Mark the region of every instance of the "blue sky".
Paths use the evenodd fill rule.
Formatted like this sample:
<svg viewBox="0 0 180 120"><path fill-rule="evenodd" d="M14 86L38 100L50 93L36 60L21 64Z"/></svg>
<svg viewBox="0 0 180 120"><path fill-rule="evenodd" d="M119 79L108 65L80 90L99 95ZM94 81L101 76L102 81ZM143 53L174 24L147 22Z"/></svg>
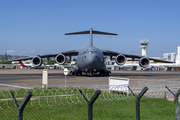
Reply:
<svg viewBox="0 0 180 120"><path fill-rule="evenodd" d="M59 0L0 0L0 50L0 54L7 52L12 55L30 55L30 56L47 54L52 53L58 53L64 51L83 48L89 45L89 35L77 35L65 36L64 33L87 30L91 27L95 30L117 33L119 36L95 35L93 37L94 47L116 51L123 53L130 54L134 51L136 55L141 55L140 40L145 39L149 39L149 47L147 50L148 57L154 57L158 56L161 57L164 53L177 52L177 46L180 46L180 1L176 0L111 0L113 1L105 0L92 0L88 1L82 0L67 0L65 1Z"/></svg>

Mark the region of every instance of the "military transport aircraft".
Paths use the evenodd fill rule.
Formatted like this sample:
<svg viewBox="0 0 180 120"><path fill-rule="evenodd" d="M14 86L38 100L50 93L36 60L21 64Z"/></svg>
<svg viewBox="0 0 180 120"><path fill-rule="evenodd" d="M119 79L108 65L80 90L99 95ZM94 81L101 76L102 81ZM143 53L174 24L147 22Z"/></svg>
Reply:
<svg viewBox="0 0 180 120"><path fill-rule="evenodd" d="M90 30L78 32L68 33L64 34L67 35L86 34L90 34L90 43L89 47L83 48L83 49L67 51L55 54L39 55L38 55L34 57L30 57L21 59L11 60L12 61L20 61L27 60L31 59L34 66L41 66L43 62L42 58L56 57L55 58L56 62L59 64L64 64L66 61L66 56L69 56L70 59L70 61L72 56L77 56L77 66L71 71L72 75L82 75L82 72L87 73L89 77L94 75L92 74L99 73L99 75L109 75L110 73L110 71L106 69L104 61L104 56L110 56L111 60L112 58L112 56L116 56L116 58L115 60L118 65L124 65L126 61L126 58L132 58L132 60L137 59L139 59L139 64L140 66L145 68L148 67L149 63L149 60L153 60L155 62L172 63L174 62L161 60L150 58L146 58L148 57L142 56L132 55L124 54L117 52L106 50L100 50L100 49L93 46L93 34L112 35L116 35L118 34L110 33L106 32L96 31L91 28L90 29Z"/></svg>

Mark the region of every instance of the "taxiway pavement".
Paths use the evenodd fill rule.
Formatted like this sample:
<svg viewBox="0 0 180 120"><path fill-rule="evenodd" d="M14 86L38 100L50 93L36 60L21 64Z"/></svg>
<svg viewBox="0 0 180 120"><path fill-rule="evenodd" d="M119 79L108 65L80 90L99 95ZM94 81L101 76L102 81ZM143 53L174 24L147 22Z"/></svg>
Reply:
<svg viewBox="0 0 180 120"><path fill-rule="evenodd" d="M110 71L112 72L110 76L100 76L96 75L93 77L88 77L85 73L81 76L73 76L70 74L68 74L67 79L67 86L79 87L80 86L100 85L108 85L109 81L109 77L116 77L129 78L130 80L130 84L139 84L143 83L148 84L159 84L175 82L180 82L180 72L164 71ZM30 88L41 87L42 85L42 69L0 69L0 89L21 88ZM64 87L65 83L65 77L63 71L64 70L48 70L48 87Z"/></svg>

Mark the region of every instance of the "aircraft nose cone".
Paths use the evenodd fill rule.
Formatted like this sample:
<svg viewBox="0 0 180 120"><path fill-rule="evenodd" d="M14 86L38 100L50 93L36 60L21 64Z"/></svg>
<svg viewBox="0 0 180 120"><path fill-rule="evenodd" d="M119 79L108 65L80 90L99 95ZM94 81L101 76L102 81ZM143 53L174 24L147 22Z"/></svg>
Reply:
<svg viewBox="0 0 180 120"><path fill-rule="evenodd" d="M96 55L88 55L86 59L87 63L87 65L91 66L92 68L96 63Z"/></svg>

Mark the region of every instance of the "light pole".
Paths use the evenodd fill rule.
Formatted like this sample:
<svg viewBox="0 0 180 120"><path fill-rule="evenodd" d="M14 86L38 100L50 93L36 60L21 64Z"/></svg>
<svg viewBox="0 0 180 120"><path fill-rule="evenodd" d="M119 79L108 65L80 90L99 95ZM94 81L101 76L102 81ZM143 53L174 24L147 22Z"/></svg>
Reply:
<svg viewBox="0 0 180 120"><path fill-rule="evenodd" d="M65 91L66 89L66 75L68 75L68 69L66 68L64 69L65 81Z"/></svg>
<svg viewBox="0 0 180 120"><path fill-rule="evenodd" d="M132 65L133 67L134 59L134 58L132 58ZM133 56L135 52L136 51L132 51Z"/></svg>

